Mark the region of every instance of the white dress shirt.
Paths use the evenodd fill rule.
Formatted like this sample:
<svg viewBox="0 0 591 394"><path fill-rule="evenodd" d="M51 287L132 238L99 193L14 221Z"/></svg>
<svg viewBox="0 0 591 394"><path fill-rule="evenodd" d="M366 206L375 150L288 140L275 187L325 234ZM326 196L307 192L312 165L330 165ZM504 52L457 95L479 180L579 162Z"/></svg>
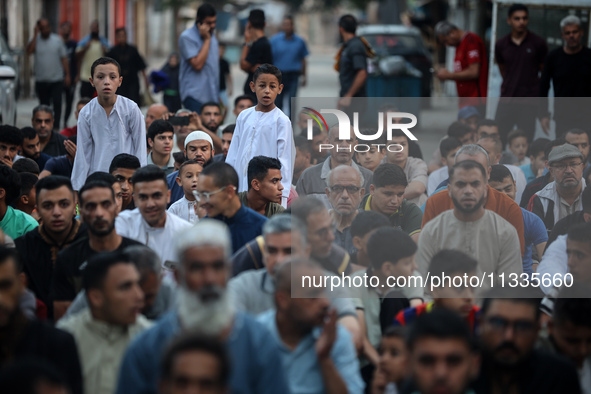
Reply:
<svg viewBox="0 0 591 394"><path fill-rule="evenodd" d="M108 117L105 110L98 102L97 98L92 99L80 112L77 126L77 150L73 166L71 179L74 190L80 190L89 175L97 171L108 172L112 159L121 152L136 156L144 167L147 162L146 131L144 117L136 103L122 96L117 96L114 106Z"/></svg>

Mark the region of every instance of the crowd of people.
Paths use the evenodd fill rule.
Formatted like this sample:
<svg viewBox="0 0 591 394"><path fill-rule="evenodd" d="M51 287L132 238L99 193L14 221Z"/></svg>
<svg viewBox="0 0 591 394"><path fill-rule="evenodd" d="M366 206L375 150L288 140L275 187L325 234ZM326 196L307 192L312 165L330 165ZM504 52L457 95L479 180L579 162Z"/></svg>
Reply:
<svg viewBox="0 0 591 394"><path fill-rule="evenodd" d="M300 81L305 84L307 48L288 16L283 22L283 33L267 39L263 10L250 11L239 66L248 74L243 93L232 102L236 123L223 124L233 83L219 60L224 46L216 40L216 9L206 2L199 7L195 24L179 37L180 54L172 54L164 70L152 77L164 92L164 102L149 106L145 117L139 107L141 74L147 86L146 65L121 28L111 49L94 22L90 34L78 43L70 41L71 25L62 23L59 36L52 34L47 19L40 20L27 50L36 55L36 89L41 103L32 112L31 127L0 126L0 386L5 393L139 394L144 393L447 393L591 393L591 190L586 188L591 170L588 122L564 116L559 100L554 107L557 139L532 139L536 115L547 126L547 116L525 100L499 106L496 119L485 119L481 97L486 96L486 56L481 38L444 21L435 28L441 44L457 46L455 71L438 70L437 78L457 81L460 111L428 163L418 143L400 129L383 136L367 151L356 150L358 130L315 127L306 139L309 116L303 110L291 119L285 113ZM527 30L528 9L519 3L509 9L510 34L495 43L495 56L503 74L503 97L534 97L545 94L552 79L556 97L591 97L591 50L581 45L581 21L571 15L561 22L565 46L547 54L544 40ZM337 56L341 86L339 108L350 108L365 94L366 58L373 53L366 40L356 35L356 18L347 14L338 21L343 44ZM76 126L66 128L77 81L81 81L80 98L75 107ZM61 100L64 86L68 93L61 131ZM386 118L398 109L387 103L380 108ZM477 286L464 278L484 278ZM433 278L450 278L433 287ZM360 132L375 134L369 124ZM50 56L61 66L52 69ZM328 143L337 149L318 149Z"/></svg>

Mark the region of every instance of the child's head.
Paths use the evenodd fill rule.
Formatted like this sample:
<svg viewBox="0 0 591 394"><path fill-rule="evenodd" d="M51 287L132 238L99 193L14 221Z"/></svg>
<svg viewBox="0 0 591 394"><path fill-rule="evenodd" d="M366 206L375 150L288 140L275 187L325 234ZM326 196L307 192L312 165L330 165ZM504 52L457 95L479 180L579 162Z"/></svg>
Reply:
<svg viewBox="0 0 591 394"><path fill-rule="evenodd" d="M83 97L79 99L76 105L75 116L76 120L78 119L80 111L81 111L83 107L91 101L91 99L87 97Z"/></svg>
<svg viewBox="0 0 591 394"><path fill-rule="evenodd" d="M96 88L98 98L105 99L112 97L116 94L117 89L121 84L122 80L120 64L114 59L107 57L101 57L93 62L91 69L91 73L90 82L92 86Z"/></svg>
<svg viewBox="0 0 591 394"><path fill-rule="evenodd" d="M518 162L521 162L526 156L527 151L528 147L528 143L526 134L522 130L517 129L510 131L507 137L509 149L517 158Z"/></svg>
<svg viewBox="0 0 591 394"><path fill-rule="evenodd" d="M371 234L367 243L367 249L371 267L374 273L380 277L409 277L416 268L414 260L414 256L417 250L417 246L410 236L402 231L389 226L377 229Z"/></svg>
<svg viewBox="0 0 591 394"><path fill-rule="evenodd" d="M546 156L545 151L546 147L551 141L546 138L538 138L531 143L528 147L528 152L527 154L530 159L532 169L534 174L537 174L538 170L545 167Z"/></svg>
<svg viewBox="0 0 591 394"><path fill-rule="evenodd" d="M184 152L176 152L172 154L175 161L174 167L174 171L178 171L181 165L186 161L186 156L185 158Z"/></svg>
<svg viewBox="0 0 591 394"><path fill-rule="evenodd" d="M258 109L267 108L270 110L275 108L274 102L277 95L281 93L283 88L281 71L275 66L266 63L259 66L255 71L253 76L253 80L250 84L251 89L256 95L258 103L257 106Z"/></svg>
<svg viewBox="0 0 591 394"><path fill-rule="evenodd" d="M38 180L37 175L27 172L18 173L21 181L20 194L17 201L16 208L28 214L31 214L35 208L36 202L36 191L35 186Z"/></svg>
<svg viewBox="0 0 591 394"><path fill-rule="evenodd" d="M407 370L407 350L405 342L405 327L397 326L391 326L384 331L379 348L379 369L385 376L388 383L394 383L399 384L406 378Z"/></svg>
<svg viewBox="0 0 591 394"><path fill-rule="evenodd" d="M465 318L468 316L473 307L474 299L474 290L470 285L469 280L464 281L464 274L469 278L476 273L477 262L471 257L460 251L444 249L433 256L429 268L430 277L445 278L441 286L433 288L432 295L436 306L448 309L456 313Z"/></svg>
<svg viewBox="0 0 591 394"><path fill-rule="evenodd" d="M358 213L352 223L350 228L350 232L353 244L357 250L357 263L363 265L367 265L367 243L374 230L382 227L386 227L391 225L387 217L377 212L369 210L370 211L363 211Z"/></svg>
<svg viewBox="0 0 591 394"><path fill-rule="evenodd" d="M203 168L197 161L193 160L189 160L184 162L180 165L178 175L176 179L177 184L183 188L184 194L187 199L194 202L195 198L192 192L197 190L197 183L198 177L201 172Z"/></svg>
<svg viewBox="0 0 591 394"><path fill-rule="evenodd" d="M447 133L448 137L453 137L457 139L464 145L471 144L475 143L476 139L476 135L475 130L463 123L456 121L451 124L448 128Z"/></svg>
<svg viewBox="0 0 591 394"><path fill-rule="evenodd" d="M455 156L458 150L461 148L462 144L457 138L451 137L445 137L440 143L439 149L442 157L441 161L444 166L452 167L455 163Z"/></svg>
<svg viewBox="0 0 591 394"><path fill-rule="evenodd" d="M385 147L381 147L375 146L382 144L385 146L387 136L383 135L371 145L369 151L364 151L356 152L356 159L359 164L363 167L373 172L380 164L384 157L385 157L386 151ZM360 132L365 135L375 134L375 130L365 129L367 130L361 130Z"/></svg>
<svg viewBox="0 0 591 394"><path fill-rule="evenodd" d="M154 120L147 131L147 141L149 146L155 153L163 155L168 155L172 152L174 133L174 126L169 122L162 119Z"/></svg>
<svg viewBox="0 0 591 394"><path fill-rule="evenodd" d="M253 9L252 11L251 9L248 19L248 24L249 24L251 28L259 30L264 30L265 26L265 14L263 10L259 9Z"/></svg>

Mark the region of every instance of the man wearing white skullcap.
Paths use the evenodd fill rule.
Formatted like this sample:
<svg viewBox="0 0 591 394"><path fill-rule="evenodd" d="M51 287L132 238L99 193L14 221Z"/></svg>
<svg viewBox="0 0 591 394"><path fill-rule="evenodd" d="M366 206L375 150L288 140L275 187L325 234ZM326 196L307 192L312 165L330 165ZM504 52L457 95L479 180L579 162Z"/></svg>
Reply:
<svg viewBox="0 0 591 394"><path fill-rule="evenodd" d="M212 139L206 132L199 130L191 132L187 137L186 136L184 153L187 160L195 160L204 167L211 163L215 152ZM176 179L178 175L178 171L175 171L167 176L168 187L171 192L170 203L171 204L182 198L184 194L182 187L177 184Z"/></svg>

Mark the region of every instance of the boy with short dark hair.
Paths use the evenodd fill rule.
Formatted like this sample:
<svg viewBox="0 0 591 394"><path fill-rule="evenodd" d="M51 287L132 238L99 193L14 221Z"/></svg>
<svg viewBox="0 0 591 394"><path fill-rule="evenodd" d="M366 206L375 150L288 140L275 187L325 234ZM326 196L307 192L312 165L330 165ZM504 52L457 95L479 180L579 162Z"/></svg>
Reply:
<svg viewBox="0 0 591 394"><path fill-rule="evenodd" d="M546 157L545 150L550 140L546 138L538 138L531 143L528 147L527 154L529 158L530 163L522 165L520 167L526 177L526 181L529 183L538 177L541 177L544 173L546 168L545 165Z"/></svg>
<svg viewBox="0 0 591 394"><path fill-rule="evenodd" d="M19 196L14 204L14 208L25 213L32 216L35 220L39 220L39 216L35 210L36 202L36 191L35 186L39 178L34 174L26 172L20 173L19 174L21 185Z"/></svg>
<svg viewBox="0 0 591 394"><path fill-rule="evenodd" d="M117 88L122 84L121 66L113 59L106 57L101 57L92 64L90 83L96 88L97 96L86 105L80 113L78 123L78 145L72 173L72 185L75 190L79 190L83 185L88 175L98 171L108 171L110 163L117 153L128 153L137 157L142 165L146 165L147 161L146 136L145 124L143 115L136 103L131 100L116 94Z"/></svg>
<svg viewBox="0 0 591 394"><path fill-rule="evenodd" d="M351 262L359 266L368 267L370 263L367 248L367 243L372 233L379 228L382 227L390 226L390 223L387 217L380 213L373 211L363 211L358 213L351 224L350 231L353 244L357 252L351 255Z"/></svg>
<svg viewBox="0 0 591 394"><path fill-rule="evenodd" d="M130 210L135 209L135 204L132 196L133 188L130 180L136 170L142 167L137 157L122 152L114 157L109 167L109 173L114 176L121 186L122 198L122 210Z"/></svg>
<svg viewBox="0 0 591 394"><path fill-rule="evenodd" d="M519 166L530 164L530 158L526 156L528 148L528 143L527 136L523 130L515 129L510 131L507 137L508 146L510 151L517 159L517 163L509 163Z"/></svg>
<svg viewBox="0 0 591 394"><path fill-rule="evenodd" d="M370 150L361 152L356 152L356 161L363 167L373 172L380 164L384 158L386 154L386 149L378 146L382 143L385 147L386 141L386 137L383 133L377 140L370 145ZM361 130L361 133L365 135L373 134L376 132L373 130Z"/></svg>
<svg viewBox="0 0 591 394"><path fill-rule="evenodd" d="M283 87L281 83L281 73L277 67L269 64L264 64L257 68L250 86L252 91L256 93L258 101L257 106L246 109L238 116L232 141L226 159L226 163L234 167L239 177L239 192L248 191L248 164L254 156L261 155L278 159L281 164L282 183L287 186L283 189L281 204L285 209L289 195L292 182L292 157L294 149L293 137L290 120L274 103L276 97L281 91Z"/></svg>
<svg viewBox="0 0 591 394"><path fill-rule="evenodd" d="M442 167L434 171L429 174L427 189L428 197L437 189L437 187L440 183L448 179L448 168L454 165L455 161L455 156L458 150L461 148L462 144L460 140L454 137L447 137L442 139L439 146L439 150L441 155L441 161Z"/></svg>
<svg viewBox="0 0 591 394"><path fill-rule="evenodd" d="M168 175L174 171L174 159L171 154L173 146L174 132L174 128L172 124L162 119L157 119L152 122L148 129L147 136L147 142L151 150L147 157L147 164L152 164L156 165L164 171Z"/></svg>
<svg viewBox="0 0 591 394"><path fill-rule="evenodd" d="M11 238L15 239L38 226L37 221L29 215L21 211L13 209L10 205L20 196L21 185L21 181L18 173L8 166L0 165L0 229Z"/></svg>
<svg viewBox="0 0 591 394"><path fill-rule="evenodd" d="M23 141L23 137L22 133L18 128L8 125L0 125L0 165L5 165L11 168L20 148L21 148Z"/></svg>
<svg viewBox="0 0 591 394"><path fill-rule="evenodd" d="M179 168L176 180L177 184L182 187L184 193L183 197L172 204L168 209L168 211L194 224L200 221L196 211L197 202L193 192L197 190L197 179L203 168L199 163L193 160L189 160L182 163Z"/></svg>
<svg viewBox="0 0 591 394"><path fill-rule="evenodd" d="M240 200L243 205L268 218L283 212L284 208L280 205L283 188L281 174L281 163L276 159L263 156L256 156L249 162L248 169L248 178L249 184L248 191L238 193Z"/></svg>
<svg viewBox="0 0 591 394"><path fill-rule="evenodd" d="M385 394L398 393L402 387L407 375L408 351L405 343L406 329L402 327L389 327L384 333L378 350L379 354L379 361L372 383L372 393L381 393Z"/></svg>

